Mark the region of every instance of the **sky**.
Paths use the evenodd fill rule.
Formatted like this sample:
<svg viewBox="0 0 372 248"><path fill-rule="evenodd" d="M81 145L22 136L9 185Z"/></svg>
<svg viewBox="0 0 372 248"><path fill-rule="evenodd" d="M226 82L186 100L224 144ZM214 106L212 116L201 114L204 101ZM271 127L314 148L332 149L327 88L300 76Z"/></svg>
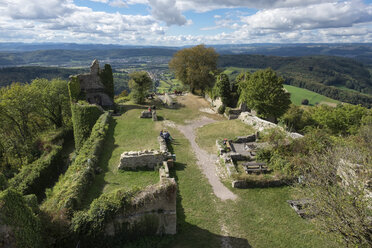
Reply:
<svg viewBox="0 0 372 248"><path fill-rule="evenodd" d="M261 43L327 43L372 42L372 0L349 0L345 1L329 0L0 0L0 42L49 42L139 45L174 46L205 44L238 44Z"/></svg>

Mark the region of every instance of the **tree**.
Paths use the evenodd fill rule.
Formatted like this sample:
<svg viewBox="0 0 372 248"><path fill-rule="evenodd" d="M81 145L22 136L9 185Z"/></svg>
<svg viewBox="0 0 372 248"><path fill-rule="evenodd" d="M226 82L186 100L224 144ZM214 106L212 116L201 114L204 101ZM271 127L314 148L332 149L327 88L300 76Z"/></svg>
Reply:
<svg viewBox="0 0 372 248"><path fill-rule="evenodd" d="M54 79L50 81L46 79L36 79L32 81L31 86L37 96L35 100L37 106L38 106L36 110L39 115L43 117L50 122L57 128L68 125L70 124L71 116L70 102L68 90L68 82L63 80L58 79Z"/></svg>
<svg viewBox="0 0 372 248"><path fill-rule="evenodd" d="M215 85L217 93L218 96L221 97L222 103L226 106L228 105L230 98L231 92L230 88L230 84L229 79L227 75L223 73L222 73L217 76L217 78L216 85Z"/></svg>
<svg viewBox="0 0 372 248"><path fill-rule="evenodd" d="M105 88L105 91L111 99L114 99L114 88L113 75L112 70L110 64L105 64L104 68L99 74L100 77Z"/></svg>
<svg viewBox="0 0 372 248"><path fill-rule="evenodd" d="M272 117L277 118L284 114L288 109L291 102L290 99L290 94L284 91L283 86L283 79L276 74L271 68L263 70L259 70L254 73L250 76L240 77L239 90L240 88L240 102L245 102L249 108L256 110L259 116L266 118Z"/></svg>
<svg viewBox="0 0 372 248"><path fill-rule="evenodd" d="M203 45L198 45L198 46L183 49L174 54L173 58L169 63L169 67L175 74L176 78L180 80L184 85L188 85L192 93L195 93L195 90L200 90L203 92L207 89L213 86L215 78L213 74L217 69L217 63L218 55L213 48L207 48Z"/></svg>
<svg viewBox="0 0 372 248"><path fill-rule="evenodd" d="M324 232L334 232L341 236L343 241L347 247L372 247L371 221L370 217L372 202L371 193L368 187L368 182L372 176L372 170L370 149L371 149L370 141L372 130L371 125L368 130L369 136L363 138L364 134L354 137L355 141L349 142L344 146L323 151L312 156L307 161L307 166L302 167L303 182L298 188L305 198L311 199L312 203L307 207L308 214L315 217L315 222ZM369 145L369 149L365 148Z"/></svg>
<svg viewBox="0 0 372 248"><path fill-rule="evenodd" d="M129 86L131 90L131 97L134 101L136 103L144 103L146 94L152 85L152 81L147 72L145 71L137 71L139 72L134 72L129 75L130 77Z"/></svg>
<svg viewBox="0 0 372 248"><path fill-rule="evenodd" d="M302 105L308 105L309 104L309 100L307 99L303 99L301 102Z"/></svg>

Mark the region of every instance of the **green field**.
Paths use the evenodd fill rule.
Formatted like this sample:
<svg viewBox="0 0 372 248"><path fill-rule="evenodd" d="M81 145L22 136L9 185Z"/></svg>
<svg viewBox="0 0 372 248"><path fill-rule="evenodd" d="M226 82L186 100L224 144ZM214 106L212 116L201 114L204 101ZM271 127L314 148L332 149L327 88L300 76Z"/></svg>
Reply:
<svg viewBox="0 0 372 248"><path fill-rule="evenodd" d="M211 186L197 164L195 156L187 139L175 128L167 127L174 139L171 149L177 156L175 167L171 172L171 176L175 178L178 185L177 208L177 234L173 236L155 237L150 237L125 245L125 247L175 247L180 248L197 247L204 248L224 247L221 240L226 236L231 247L329 247L336 247L332 236L327 236L320 234L315 226L309 221L302 219L291 209L286 201L293 198L291 187L287 187L260 189L232 189L229 182L224 182L239 198L235 201L222 201L214 195ZM181 107L177 109L170 109L158 106L158 114L163 120L172 121L183 125L189 121L203 115L214 118L218 121L197 130L197 141L202 148L214 152L215 137L244 135L252 132L252 127L242 125L238 120L228 121L217 115L211 115L198 111L202 107L209 106L203 98L190 95L176 98ZM165 121L158 121L159 125L163 126Z"/></svg>
<svg viewBox="0 0 372 248"><path fill-rule="evenodd" d="M309 105L324 104L334 105L341 102L327 97L311 91L293 86L289 85L284 85L284 87L290 94L291 92L291 100L293 104L300 106L303 99L308 99L309 101Z"/></svg>

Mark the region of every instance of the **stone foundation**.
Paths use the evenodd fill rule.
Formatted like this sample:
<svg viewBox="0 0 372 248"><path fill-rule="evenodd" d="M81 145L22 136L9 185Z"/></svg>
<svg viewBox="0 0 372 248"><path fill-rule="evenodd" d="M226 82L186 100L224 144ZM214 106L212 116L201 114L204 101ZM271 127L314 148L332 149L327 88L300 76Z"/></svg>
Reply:
<svg viewBox="0 0 372 248"><path fill-rule="evenodd" d="M118 236L123 229L119 228L126 224L127 228L135 233L136 227L140 227L144 225L150 226L154 234L176 234L176 206L177 186L174 178L162 178L160 182L157 184L149 186L135 197L134 198L131 203L130 209L123 212L119 212L114 216L110 222L106 224L105 232L107 236Z"/></svg>
<svg viewBox="0 0 372 248"><path fill-rule="evenodd" d="M130 170L134 170L140 167L146 167L152 170L155 166L163 164L162 163L166 157L164 153L157 151L150 151L144 150L146 151L136 151L126 152L121 155L120 162L118 166L118 169L122 169L124 170L128 169Z"/></svg>

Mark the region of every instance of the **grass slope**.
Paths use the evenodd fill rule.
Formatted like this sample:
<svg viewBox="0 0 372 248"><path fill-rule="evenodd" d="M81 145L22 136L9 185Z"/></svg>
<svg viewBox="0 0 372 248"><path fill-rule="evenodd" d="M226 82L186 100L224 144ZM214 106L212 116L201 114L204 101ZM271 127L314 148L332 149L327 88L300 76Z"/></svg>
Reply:
<svg viewBox="0 0 372 248"><path fill-rule="evenodd" d="M125 113L119 117L114 117L110 125L107 138L104 145L104 149L99 164L103 172L95 177L95 181L87 194L84 206L88 207L91 201L99 196L103 193L106 193L118 188L125 187L129 189L138 187L140 188L159 182L159 177L158 171L151 170L145 171L119 171L117 167L120 159L120 155L125 151L135 151L147 149L158 149L159 145L157 141L157 136L160 131L160 126L155 124L151 119L145 119L139 118L140 113L145 107L134 105L127 105Z"/></svg>
<svg viewBox="0 0 372 248"><path fill-rule="evenodd" d="M290 94L291 92L291 100L293 104L300 106L303 99L308 99L309 101L309 105L314 105L323 103L328 104L334 104L341 103L338 101L319 94L312 91L297 87L289 85L284 85L284 87Z"/></svg>
<svg viewBox="0 0 372 248"><path fill-rule="evenodd" d="M217 123L213 123L202 127L197 130L197 137L196 142L204 149L210 153L215 153L216 151L215 143L217 139L224 139L222 138L232 139L237 136L241 136L253 134L256 131L250 126L245 124L238 119L234 120L225 120Z"/></svg>

